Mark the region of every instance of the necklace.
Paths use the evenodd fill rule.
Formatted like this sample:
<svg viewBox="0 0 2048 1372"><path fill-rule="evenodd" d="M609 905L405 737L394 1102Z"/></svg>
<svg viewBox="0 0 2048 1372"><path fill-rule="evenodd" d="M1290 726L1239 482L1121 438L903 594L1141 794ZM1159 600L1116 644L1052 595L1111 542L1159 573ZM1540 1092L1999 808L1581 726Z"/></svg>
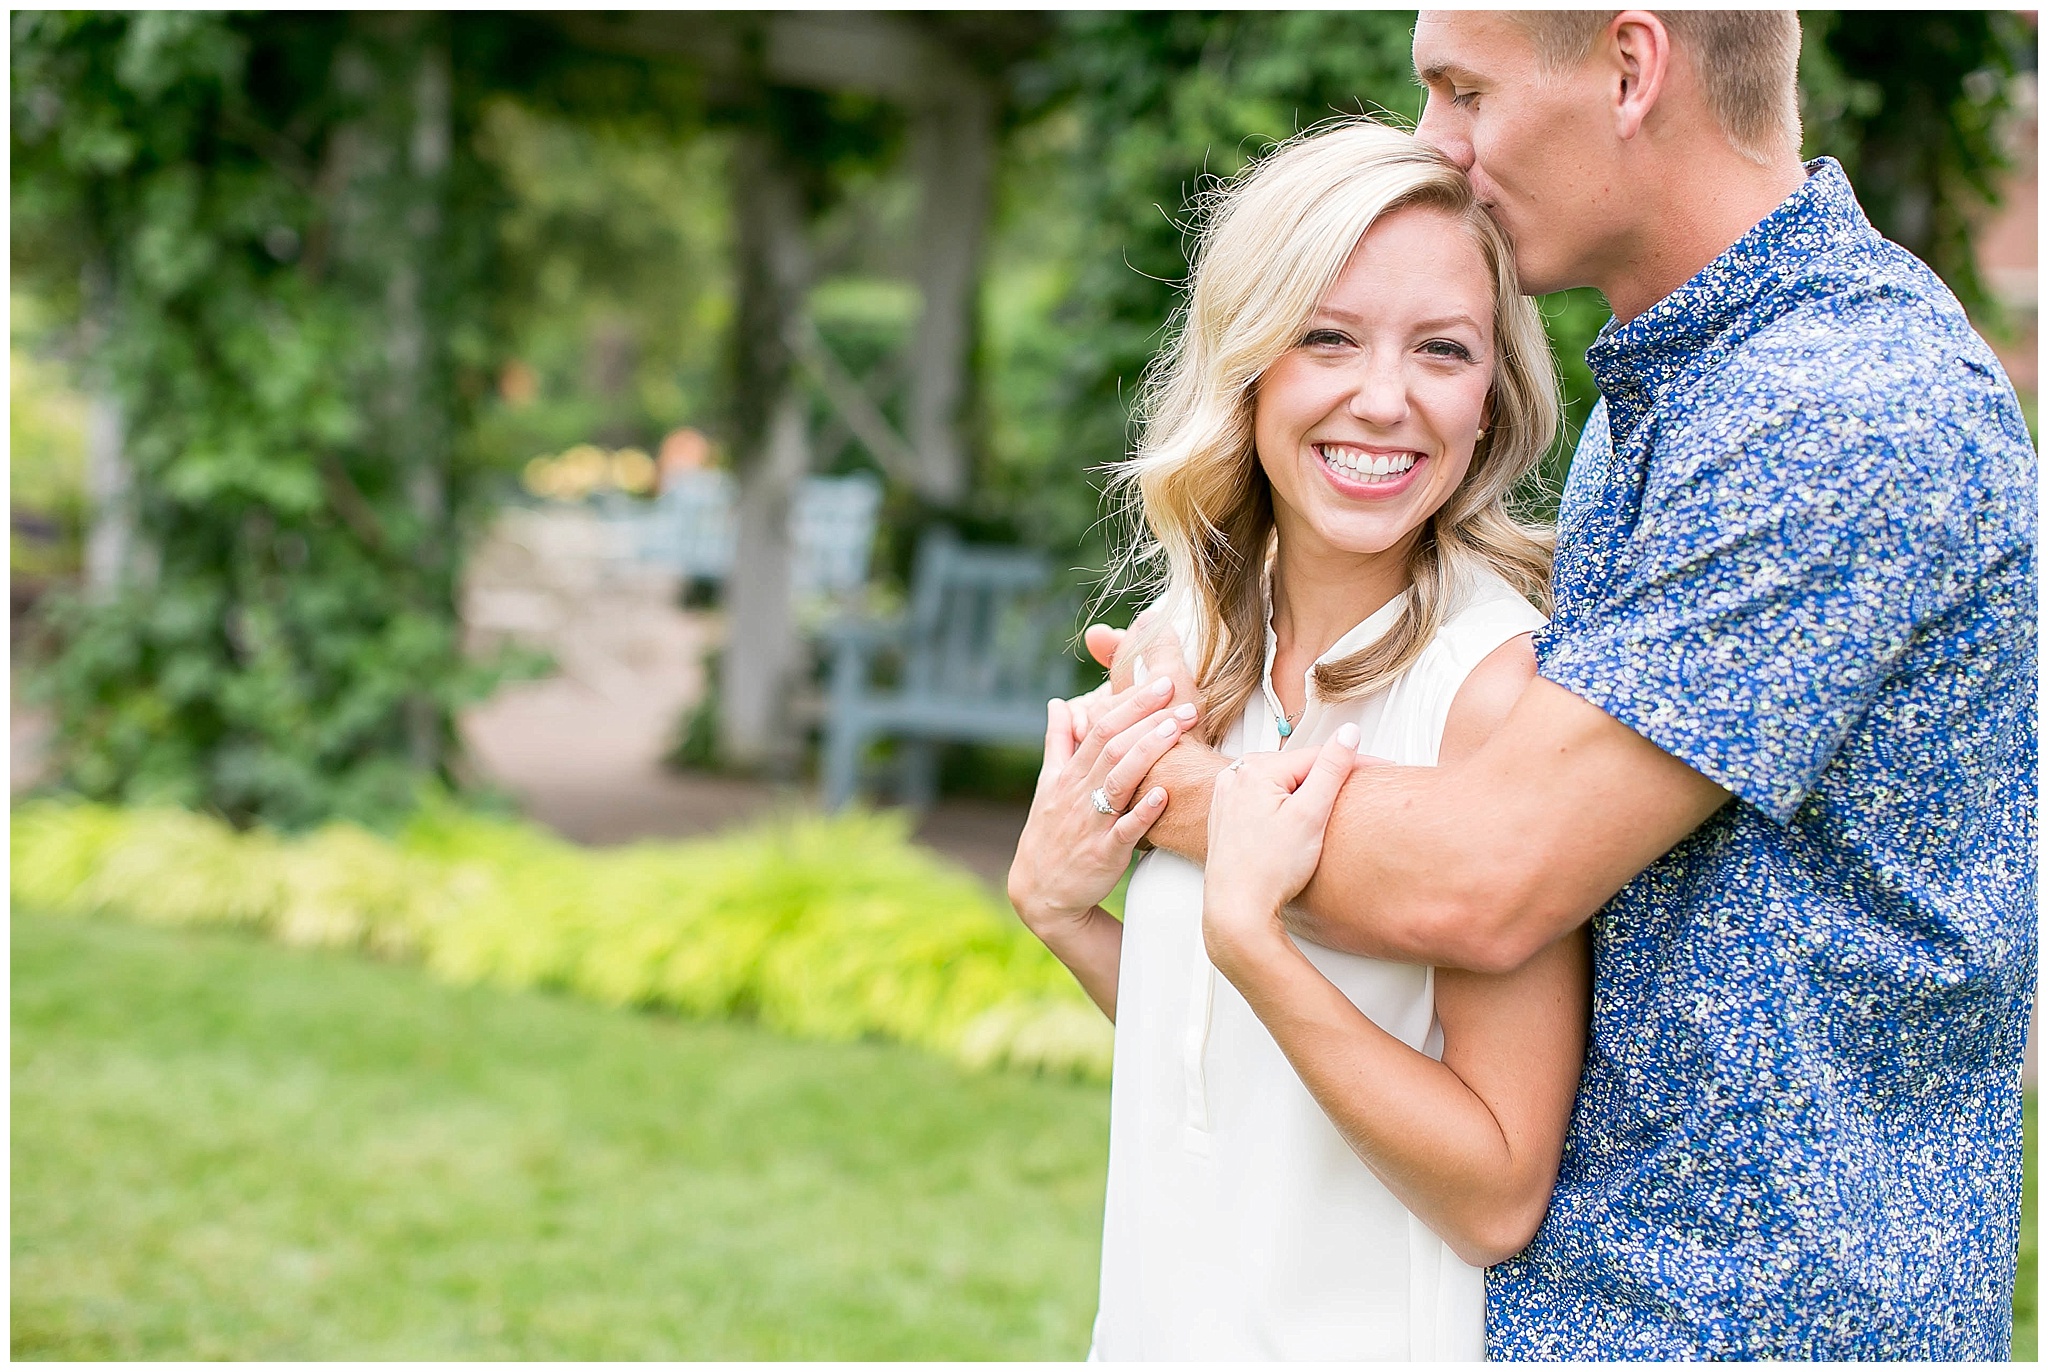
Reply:
<svg viewBox="0 0 2048 1372"><path fill-rule="evenodd" d="M1306 707L1306 701L1302 709L1290 716L1275 710L1275 717L1278 735L1283 739L1290 737L1296 722L1305 711Z"/></svg>

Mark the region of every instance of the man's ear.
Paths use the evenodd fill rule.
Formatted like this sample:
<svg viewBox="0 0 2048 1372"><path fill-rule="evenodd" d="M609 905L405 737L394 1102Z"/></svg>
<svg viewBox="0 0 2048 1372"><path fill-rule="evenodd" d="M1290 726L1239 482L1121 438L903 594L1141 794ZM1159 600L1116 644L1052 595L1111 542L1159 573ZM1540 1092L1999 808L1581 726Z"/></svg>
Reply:
<svg viewBox="0 0 2048 1372"><path fill-rule="evenodd" d="M1609 22L1601 43L1612 74L1612 112L1616 134L1625 141L1635 138L1662 96L1673 59L1669 30L1658 16L1648 11L1622 11Z"/></svg>

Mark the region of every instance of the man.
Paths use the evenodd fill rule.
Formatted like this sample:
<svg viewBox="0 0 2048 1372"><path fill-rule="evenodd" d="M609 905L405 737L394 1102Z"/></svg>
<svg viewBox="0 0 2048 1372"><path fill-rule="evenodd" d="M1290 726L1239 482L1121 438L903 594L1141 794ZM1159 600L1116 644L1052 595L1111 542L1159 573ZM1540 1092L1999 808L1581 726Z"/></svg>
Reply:
<svg viewBox="0 0 2048 1372"><path fill-rule="evenodd" d="M1507 1358L2008 1357L2021 1167L2019 1068L2035 973L2035 456L2004 374L1937 277L1870 227L1837 163L1798 161L1796 17L1787 12L1423 13L1413 51L1429 99L1419 133L1459 163L1514 240L1528 291L1597 286L1616 314L1587 357L1601 388L1562 497L1554 621L1538 640L1539 675L1480 754L1454 769L1359 768L1342 791L1317 873L1291 916L1303 937L1363 954L1488 971L1509 970L1590 917L1597 959L1592 1039L1562 1171L1545 1226L1523 1255L1489 1271L1489 1352ZM1218 754L1182 741L1149 774L1173 798L1151 841L1199 860ZM1170 643L1149 661L1191 687Z"/></svg>

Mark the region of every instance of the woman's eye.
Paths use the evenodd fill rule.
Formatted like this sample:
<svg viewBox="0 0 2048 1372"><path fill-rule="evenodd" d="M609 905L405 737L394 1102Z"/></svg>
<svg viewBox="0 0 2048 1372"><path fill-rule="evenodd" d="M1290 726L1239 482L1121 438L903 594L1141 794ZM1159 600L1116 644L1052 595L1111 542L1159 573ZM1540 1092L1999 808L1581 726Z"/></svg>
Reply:
<svg viewBox="0 0 2048 1372"><path fill-rule="evenodd" d="M1450 340L1433 340L1423 345L1423 350L1428 356L1454 360L1471 360L1472 354L1463 344Z"/></svg>
<svg viewBox="0 0 2048 1372"><path fill-rule="evenodd" d="M1303 338L1301 346L1310 347L1334 347L1343 346L1349 343L1348 337L1335 330L1321 329L1311 331Z"/></svg>

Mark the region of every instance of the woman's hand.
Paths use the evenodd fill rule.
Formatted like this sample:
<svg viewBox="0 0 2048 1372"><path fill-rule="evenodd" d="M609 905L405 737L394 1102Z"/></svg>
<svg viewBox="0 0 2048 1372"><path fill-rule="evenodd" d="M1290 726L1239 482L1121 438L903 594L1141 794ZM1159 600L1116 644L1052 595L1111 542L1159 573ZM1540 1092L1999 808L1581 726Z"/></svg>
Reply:
<svg viewBox="0 0 2048 1372"><path fill-rule="evenodd" d="M1166 793L1157 786L1140 796L1144 776L1196 718L1193 704L1168 709L1173 683L1163 679L1116 700L1090 723L1081 702L1049 701L1044 759L1029 817L1009 873L1008 893L1023 922L1043 939L1056 941L1061 926L1082 924L1123 875L1135 845L1165 809ZM1100 793L1112 812L1102 814L1091 797Z"/></svg>
<svg viewBox="0 0 2048 1372"><path fill-rule="evenodd" d="M1356 762L1359 729L1347 723L1317 751L1299 750L1246 756L1216 776L1210 810L1203 912L1205 946L1213 963L1229 977L1233 967L1279 948L1286 941L1281 909L1305 887L1319 863L1326 825L1337 795Z"/></svg>

